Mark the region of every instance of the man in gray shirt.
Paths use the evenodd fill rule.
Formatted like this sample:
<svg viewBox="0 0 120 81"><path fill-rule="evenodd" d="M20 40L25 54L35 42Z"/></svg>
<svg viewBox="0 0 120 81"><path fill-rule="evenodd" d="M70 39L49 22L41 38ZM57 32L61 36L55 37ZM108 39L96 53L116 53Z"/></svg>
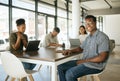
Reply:
<svg viewBox="0 0 120 81"><path fill-rule="evenodd" d="M43 42L43 47L58 46L62 46L63 45L59 44L57 37L58 33L59 35L60 29L57 27L56 26L53 30L53 32L51 32L45 36L45 38Z"/></svg>
<svg viewBox="0 0 120 81"><path fill-rule="evenodd" d="M99 73L104 70L109 54L109 39L107 35L97 29L96 24L96 17L93 16L93 15L89 15L85 17L85 22L86 30L90 33L83 43L80 46L80 47L73 49L69 50L65 50L64 49L63 54L68 55L66 54L82 53L83 51L83 58L80 60L73 60L66 63L62 64L58 66L58 70L60 81L77 81L77 78L80 77L84 76L85 75Z"/></svg>

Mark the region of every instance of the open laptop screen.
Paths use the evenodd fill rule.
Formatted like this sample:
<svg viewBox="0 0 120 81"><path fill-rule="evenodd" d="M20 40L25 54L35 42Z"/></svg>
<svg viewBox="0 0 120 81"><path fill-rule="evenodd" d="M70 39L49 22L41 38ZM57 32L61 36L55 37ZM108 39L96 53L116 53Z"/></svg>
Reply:
<svg viewBox="0 0 120 81"><path fill-rule="evenodd" d="M26 51L35 51L39 49L38 47L40 42L40 40L35 40L33 41L29 41L27 46Z"/></svg>
<svg viewBox="0 0 120 81"><path fill-rule="evenodd" d="M71 47L79 47L80 45L81 44L79 39L69 39Z"/></svg>

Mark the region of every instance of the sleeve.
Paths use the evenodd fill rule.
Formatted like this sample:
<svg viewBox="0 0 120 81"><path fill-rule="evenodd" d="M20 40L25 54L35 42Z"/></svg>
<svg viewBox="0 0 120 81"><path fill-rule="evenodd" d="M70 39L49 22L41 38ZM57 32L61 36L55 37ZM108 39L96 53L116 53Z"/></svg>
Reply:
<svg viewBox="0 0 120 81"><path fill-rule="evenodd" d="M56 43L59 44L58 39L56 36Z"/></svg>
<svg viewBox="0 0 120 81"><path fill-rule="evenodd" d="M50 44L49 40L49 36L47 34L45 37L45 47L46 47Z"/></svg>
<svg viewBox="0 0 120 81"><path fill-rule="evenodd" d="M10 41L11 45L15 44L17 39L16 35L14 34L16 33L11 33L10 36Z"/></svg>
<svg viewBox="0 0 120 81"><path fill-rule="evenodd" d="M109 38L106 36L105 36L101 38L101 41L99 37L100 42L98 46L98 53L105 52L109 52L110 48L109 50Z"/></svg>

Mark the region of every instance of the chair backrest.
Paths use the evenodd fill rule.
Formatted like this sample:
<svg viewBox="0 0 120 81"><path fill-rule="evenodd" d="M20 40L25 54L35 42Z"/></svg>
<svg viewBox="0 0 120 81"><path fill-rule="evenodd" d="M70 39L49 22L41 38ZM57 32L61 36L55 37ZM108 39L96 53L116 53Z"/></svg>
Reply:
<svg viewBox="0 0 120 81"><path fill-rule="evenodd" d="M2 52L1 55L1 60L3 67L5 71L9 76L17 78L21 78L27 76L27 73L26 73L22 64L20 60L14 55L8 52Z"/></svg>
<svg viewBox="0 0 120 81"><path fill-rule="evenodd" d="M115 40L111 39L110 40L110 53L112 53L112 52L115 47Z"/></svg>

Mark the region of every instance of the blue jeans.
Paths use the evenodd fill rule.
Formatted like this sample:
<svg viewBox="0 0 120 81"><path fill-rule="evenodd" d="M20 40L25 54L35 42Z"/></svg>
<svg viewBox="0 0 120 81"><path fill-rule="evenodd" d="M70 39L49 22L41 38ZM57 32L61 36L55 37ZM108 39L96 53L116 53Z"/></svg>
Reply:
<svg viewBox="0 0 120 81"><path fill-rule="evenodd" d="M22 63L25 69L31 70L37 65L35 64L23 62Z"/></svg>
<svg viewBox="0 0 120 81"><path fill-rule="evenodd" d="M84 76L85 75L91 74L98 73L104 70L101 70L89 68L85 66L83 65L85 64L81 64L77 65L76 62L78 60L73 60L62 64L58 66L58 72L60 81L77 81L77 78L80 77Z"/></svg>

